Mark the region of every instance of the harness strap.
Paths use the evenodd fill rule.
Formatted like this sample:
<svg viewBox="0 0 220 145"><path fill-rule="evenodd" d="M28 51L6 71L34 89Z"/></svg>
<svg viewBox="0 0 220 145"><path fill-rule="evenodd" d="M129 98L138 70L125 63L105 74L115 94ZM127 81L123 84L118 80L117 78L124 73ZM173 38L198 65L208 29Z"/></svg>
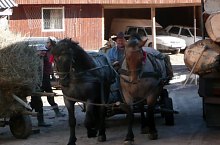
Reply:
<svg viewBox="0 0 220 145"><path fill-rule="evenodd" d="M158 79L162 77L163 76L159 73L155 72L142 72L140 76L140 78L148 78L153 77ZM127 70L123 69L119 69L118 73L119 71L119 75L120 74L128 76L130 75L130 72Z"/></svg>
<svg viewBox="0 0 220 145"><path fill-rule="evenodd" d="M77 75L81 75L85 73L95 71L101 69L105 67L109 67L109 65L103 65L103 66L92 68L88 70L76 73L74 74Z"/></svg>

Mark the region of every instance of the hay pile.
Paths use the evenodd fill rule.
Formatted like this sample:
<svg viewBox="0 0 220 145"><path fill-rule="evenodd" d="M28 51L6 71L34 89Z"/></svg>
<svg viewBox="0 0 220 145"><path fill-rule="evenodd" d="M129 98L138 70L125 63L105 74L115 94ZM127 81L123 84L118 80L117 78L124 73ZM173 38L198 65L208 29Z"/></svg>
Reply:
<svg viewBox="0 0 220 145"><path fill-rule="evenodd" d="M39 70L41 63L40 57L36 55L36 49L34 49L27 44L21 36L22 35L17 35L12 33L8 31L0 30L1 33L0 38L0 91L7 92L11 92L7 95L9 96L13 93L20 97L21 96L31 95L29 94L34 91L37 85L41 84L41 80L42 76L40 76Z"/></svg>

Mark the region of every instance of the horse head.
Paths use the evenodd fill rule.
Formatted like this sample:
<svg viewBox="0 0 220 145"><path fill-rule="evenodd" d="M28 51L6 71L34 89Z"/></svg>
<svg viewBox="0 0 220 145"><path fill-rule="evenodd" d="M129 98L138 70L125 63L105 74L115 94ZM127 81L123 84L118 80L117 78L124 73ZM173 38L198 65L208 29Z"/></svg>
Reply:
<svg viewBox="0 0 220 145"><path fill-rule="evenodd" d="M73 47L77 47L78 43L75 42L68 38L66 38L58 42L56 46L52 48L51 52L54 56L54 59L56 66L57 71L59 76L60 82L62 86L68 86L69 82L70 72L72 71L74 63L74 54Z"/></svg>
<svg viewBox="0 0 220 145"><path fill-rule="evenodd" d="M144 42L138 34L133 34L129 39L127 43L126 44L125 53L125 57L127 68L130 73L130 81L133 82L137 80L138 79L138 75L141 71L142 69L142 65L145 58L145 55L142 49L147 40L144 40Z"/></svg>
<svg viewBox="0 0 220 145"><path fill-rule="evenodd" d="M79 74L81 72L83 72L92 68L96 66L95 65L92 59L83 49L79 44L78 42L73 41L69 38L65 38L57 43L57 45L53 48L52 48L51 52L54 56L54 59L57 69L61 85L65 87L66 87L69 85L71 76Z"/></svg>

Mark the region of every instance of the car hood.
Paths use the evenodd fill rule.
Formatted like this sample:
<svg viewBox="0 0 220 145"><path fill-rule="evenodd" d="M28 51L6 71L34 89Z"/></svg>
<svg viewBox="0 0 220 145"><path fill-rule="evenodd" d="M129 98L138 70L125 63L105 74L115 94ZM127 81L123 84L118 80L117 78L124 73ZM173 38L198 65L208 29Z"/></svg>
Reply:
<svg viewBox="0 0 220 145"><path fill-rule="evenodd" d="M156 41L160 41L164 43L186 43L184 39L179 38L171 36L162 36L158 35L160 36L157 35L156 39L158 40Z"/></svg>

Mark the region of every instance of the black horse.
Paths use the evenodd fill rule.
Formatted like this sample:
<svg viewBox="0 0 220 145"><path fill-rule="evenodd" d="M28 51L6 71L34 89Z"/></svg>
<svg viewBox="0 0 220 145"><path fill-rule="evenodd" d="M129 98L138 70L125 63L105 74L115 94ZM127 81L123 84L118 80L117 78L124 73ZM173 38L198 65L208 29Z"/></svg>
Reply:
<svg viewBox="0 0 220 145"><path fill-rule="evenodd" d="M55 64L57 68L58 73L64 96L64 101L69 113L70 139L69 140L68 145L75 145L76 140L75 131L76 120L75 117L74 105L76 101L86 101L86 114L85 125L87 129L87 133L88 137L96 137L98 132L98 141L106 141L105 126L105 105L96 105L99 104L105 104L108 99L111 84L115 77L115 73L111 68L109 63L106 57L102 54L94 52L88 53L83 50L78 44L70 39L66 38L58 42L56 46L51 51L54 56Z"/></svg>

